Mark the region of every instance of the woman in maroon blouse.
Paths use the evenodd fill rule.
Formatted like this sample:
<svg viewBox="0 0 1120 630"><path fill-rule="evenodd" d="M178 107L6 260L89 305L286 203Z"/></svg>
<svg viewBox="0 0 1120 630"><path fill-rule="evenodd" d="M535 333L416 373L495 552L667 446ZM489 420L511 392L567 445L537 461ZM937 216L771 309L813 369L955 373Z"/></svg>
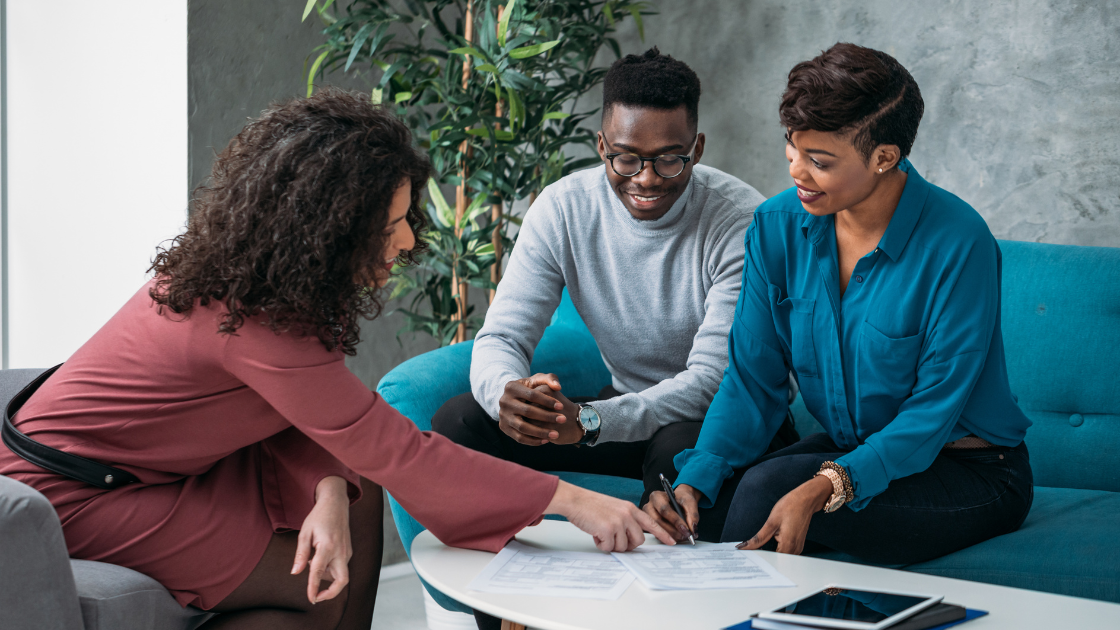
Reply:
<svg viewBox="0 0 1120 630"><path fill-rule="evenodd" d="M220 612L204 628L370 628L381 555L382 486L446 544L497 552L520 529L550 513L561 514L594 537L603 551L632 549L643 541L643 528L668 544L672 538L632 504L575 487L550 476L453 445L441 436L418 430L349 372L343 360L359 343L359 319L380 313L379 293L394 262L407 264L416 251L414 233L426 225L419 195L429 175L428 160L414 149L406 126L359 94L330 90L271 109L246 127L217 158L210 183L196 194L188 229L155 257L154 277L29 399L13 420L20 431L45 445L124 469L140 482L106 491L43 469L0 448L0 472L39 489L58 510L71 556L128 566L159 580L183 604Z"/></svg>

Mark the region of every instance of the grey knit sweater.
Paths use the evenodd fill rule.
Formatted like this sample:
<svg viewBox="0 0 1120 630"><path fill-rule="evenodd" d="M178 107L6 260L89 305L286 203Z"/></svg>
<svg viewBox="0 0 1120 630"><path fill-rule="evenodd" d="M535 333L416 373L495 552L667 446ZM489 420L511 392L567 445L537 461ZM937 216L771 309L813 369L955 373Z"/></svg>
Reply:
<svg viewBox="0 0 1120 630"><path fill-rule="evenodd" d="M728 363L728 337L742 278L745 232L763 196L744 182L713 168L697 164L684 194L662 219L642 222L632 217L610 187L603 166L577 172L546 188L527 212L507 269L474 343L470 376L474 398L495 419L506 382L529 375L531 357L566 287L579 314L590 329L621 396L593 404L603 420L599 442L648 440L659 428L673 422L703 419Z"/></svg>

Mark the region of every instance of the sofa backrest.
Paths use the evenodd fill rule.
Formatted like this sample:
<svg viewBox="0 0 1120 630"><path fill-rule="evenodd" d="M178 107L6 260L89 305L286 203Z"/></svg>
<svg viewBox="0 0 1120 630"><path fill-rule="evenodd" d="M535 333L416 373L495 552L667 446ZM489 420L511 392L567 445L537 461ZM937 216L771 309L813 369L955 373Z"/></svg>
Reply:
<svg viewBox="0 0 1120 630"><path fill-rule="evenodd" d="M1036 485L1120 491L1120 248L1092 247L999 241L1003 256L1002 295L1002 326L1011 388L1024 412L1034 422L1026 438Z"/></svg>

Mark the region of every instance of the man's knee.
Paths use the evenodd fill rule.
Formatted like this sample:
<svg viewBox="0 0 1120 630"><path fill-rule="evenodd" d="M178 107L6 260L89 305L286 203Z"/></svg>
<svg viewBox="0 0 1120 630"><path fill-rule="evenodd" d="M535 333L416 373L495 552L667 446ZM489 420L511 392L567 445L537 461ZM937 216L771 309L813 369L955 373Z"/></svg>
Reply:
<svg viewBox="0 0 1120 630"><path fill-rule="evenodd" d="M646 459L647 463L659 461L670 461L681 452L695 447L702 427L702 422L696 421L694 422L677 422L664 426L655 433L648 446Z"/></svg>
<svg viewBox="0 0 1120 630"><path fill-rule="evenodd" d="M486 416L485 412L470 392L453 397L442 405L433 416L431 422L433 431L448 438L457 443L461 443L465 437L475 433L474 427L477 423L479 414Z"/></svg>

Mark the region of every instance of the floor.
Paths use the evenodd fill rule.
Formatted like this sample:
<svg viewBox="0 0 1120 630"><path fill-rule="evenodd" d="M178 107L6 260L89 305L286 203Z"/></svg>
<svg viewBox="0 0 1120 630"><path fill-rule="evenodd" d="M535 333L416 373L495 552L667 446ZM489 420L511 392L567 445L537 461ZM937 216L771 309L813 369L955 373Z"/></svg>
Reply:
<svg viewBox="0 0 1120 630"><path fill-rule="evenodd" d="M421 582L410 566L409 571L402 575L392 575L387 571L379 585L372 626L373 630L428 630Z"/></svg>

